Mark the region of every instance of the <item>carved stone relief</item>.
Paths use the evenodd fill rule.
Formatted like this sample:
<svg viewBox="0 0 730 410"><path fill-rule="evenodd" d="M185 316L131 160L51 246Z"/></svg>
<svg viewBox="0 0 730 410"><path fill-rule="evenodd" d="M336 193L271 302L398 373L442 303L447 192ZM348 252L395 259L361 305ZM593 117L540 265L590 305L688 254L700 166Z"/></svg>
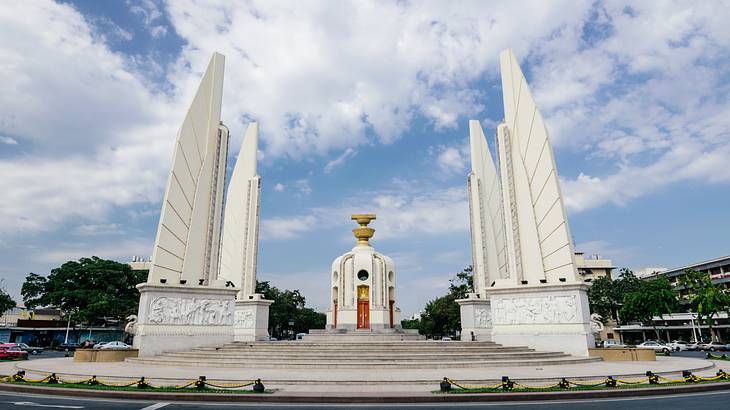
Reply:
<svg viewBox="0 0 730 410"><path fill-rule="evenodd" d="M496 298L492 301L494 308L494 322L497 324L530 324L553 323L575 323L579 322L579 318L576 300L574 294L569 296L530 297L524 298L510 298L502 299Z"/></svg>
<svg viewBox="0 0 730 410"><path fill-rule="evenodd" d="M474 313L475 317L475 323L476 327L481 328L489 328L492 326L491 313L487 308L481 307L480 309L479 307L475 309Z"/></svg>
<svg viewBox="0 0 730 410"><path fill-rule="evenodd" d="M244 310L236 310L235 314L235 318L234 327L239 328L244 328L249 329L255 327L255 316L254 311L250 309Z"/></svg>
<svg viewBox="0 0 730 410"><path fill-rule="evenodd" d="M221 300L190 298L157 297L151 300L148 318L149 323L158 324L189 325L231 325L233 321L234 300Z"/></svg>

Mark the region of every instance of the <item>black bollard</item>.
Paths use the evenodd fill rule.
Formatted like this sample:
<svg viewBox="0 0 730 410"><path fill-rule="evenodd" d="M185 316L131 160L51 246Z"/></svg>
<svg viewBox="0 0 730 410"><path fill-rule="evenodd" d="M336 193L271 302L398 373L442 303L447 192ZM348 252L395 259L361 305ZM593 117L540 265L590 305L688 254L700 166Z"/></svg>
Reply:
<svg viewBox="0 0 730 410"><path fill-rule="evenodd" d="M253 387L253 391L257 393L263 393L265 390L265 386L262 384L261 379L257 379L254 383Z"/></svg>
<svg viewBox="0 0 730 410"><path fill-rule="evenodd" d="M440 391L443 392L449 392L451 389L451 384L448 380L448 378L444 377L442 381L440 383Z"/></svg>

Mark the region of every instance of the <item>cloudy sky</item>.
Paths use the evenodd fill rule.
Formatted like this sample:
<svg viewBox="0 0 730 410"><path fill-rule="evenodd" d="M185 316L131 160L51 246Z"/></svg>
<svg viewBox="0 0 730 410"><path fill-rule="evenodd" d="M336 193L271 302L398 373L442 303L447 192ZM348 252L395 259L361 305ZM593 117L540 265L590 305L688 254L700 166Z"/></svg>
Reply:
<svg viewBox="0 0 730 410"><path fill-rule="evenodd" d="M352 247L350 212L377 212L375 247L396 259L400 302L405 315L419 310L427 300L443 293L454 273L470 263L466 178L469 171L467 120L479 119L490 137L503 114L498 67L498 52L510 46L519 58L551 132L576 249L609 257L620 267L675 266L730 254L730 47L728 2L673 2L527 1L491 2L201 1L27 1L4 2L0 10L0 272L4 287L15 297L27 272L45 273L67 260L94 255L128 262L133 255L150 256L175 135L212 51L226 55L223 119L233 133L232 153L236 153L248 121L258 120L261 128L259 172L263 179L259 278L285 288L299 288L316 308L325 307L330 260Z"/></svg>

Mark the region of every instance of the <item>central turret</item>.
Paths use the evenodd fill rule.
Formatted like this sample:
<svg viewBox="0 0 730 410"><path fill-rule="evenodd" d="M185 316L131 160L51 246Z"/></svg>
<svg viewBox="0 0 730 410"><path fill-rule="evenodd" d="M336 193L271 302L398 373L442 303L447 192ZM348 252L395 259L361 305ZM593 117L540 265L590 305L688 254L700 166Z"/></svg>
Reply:
<svg viewBox="0 0 730 410"><path fill-rule="evenodd" d="M367 225L377 218L375 214L352 214L351 218L360 225L352 230L357 242L352 250L335 259L331 269L331 302L330 309L327 313L327 328L343 330L370 330L400 328L400 310L395 307L395 265L392 259L376 251L369 241L376 231Z"/></svg>
<svg viewBox="0 0 730 410"><path fill-rule="evenodd" d="M352 230L354 235L358 240L357 245L369 246L369 240L374 234L375 230L366 226L372 221L376 219L376 214L352 214L351 219L355 221L361 226Z"/></svg>

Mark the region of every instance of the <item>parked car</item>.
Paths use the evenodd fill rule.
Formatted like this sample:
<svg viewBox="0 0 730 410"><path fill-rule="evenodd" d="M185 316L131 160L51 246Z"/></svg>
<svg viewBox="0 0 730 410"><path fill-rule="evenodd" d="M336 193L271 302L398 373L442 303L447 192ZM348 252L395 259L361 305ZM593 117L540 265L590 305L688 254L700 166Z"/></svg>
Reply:
<svg viewBox="0 0 730 410"><path fill-rule="evenodd" d="M671 347L672 347L674 351L683 351L688 350L689 344L688 342L680 340L676 340L666 344Z"/></svg>
<svg viewBox="0 0 730 410"><path fill-rule="evenodd" d="M656 352L661 352L666 354L671 352L672 348L670 346L659 343L655 341L647 341L638 345L637 344L637 348L648 348L652 349Z"/></svg>
<svg viewBox="0 0 730 410"><path fill-rule="evenodd" d="M712 342L701 344L700 346L700 350L705 351L712 351L712 352L725 349L725 343L717 342Z"/></svg>
<svg viewBox="0 0 730 410"><path fill-rule="evenodd" d="M623 348L628 347L624 344L620 343L614 339L607 339L602 342L601 346L604 348Z"/></svg>
<svg viewBox="0 0 730 410"><path fill-rule="evenodd" d="M703 343L701 342L689 342L687 346L687 350L690 351L695 351L700 350L700 345Z"/></svg>
<svg viewBox="0 0 730 410"><path fill-rule="evenodd" d="M113 342L108 342L99 347L99 349L130 349L133 347L132 346L121 341L111 341Z"/></svg>
<svg viewBox="0 0 730 410"><path fill-rule="evenodd" d="M0 360L28 360L28 353L20 348L15 344L0 344Z"/></svg>
<svg viewBox="0 0 730 410"><path fill-rule="evenodd" d="M28 344L24 343L16 343L16 346L32 355L36 355L42 353L43 353L44 349L40 347L29 346Z"/></svg>
<svg viewBox="0 0 730 410"><path fill-rule="evenodd" d="M61 343L56 349L59 351L75 351L76 349L81 347L82 346L78 343Z"/></svg>
<svg viewBox="0 0 730 410"><path fill-rule="evenodd" d="M448 337L443 337L442 336L441 341L450 341L454 340L452 338L447 336Z"/></svg>
<svg viewBox="0 0 730 410"><path fill-rule="evenodd" d="M92 345L91 347L94 349L99 349L104 346L104 345L109 342L99 342L97 343Z"/></svg>

